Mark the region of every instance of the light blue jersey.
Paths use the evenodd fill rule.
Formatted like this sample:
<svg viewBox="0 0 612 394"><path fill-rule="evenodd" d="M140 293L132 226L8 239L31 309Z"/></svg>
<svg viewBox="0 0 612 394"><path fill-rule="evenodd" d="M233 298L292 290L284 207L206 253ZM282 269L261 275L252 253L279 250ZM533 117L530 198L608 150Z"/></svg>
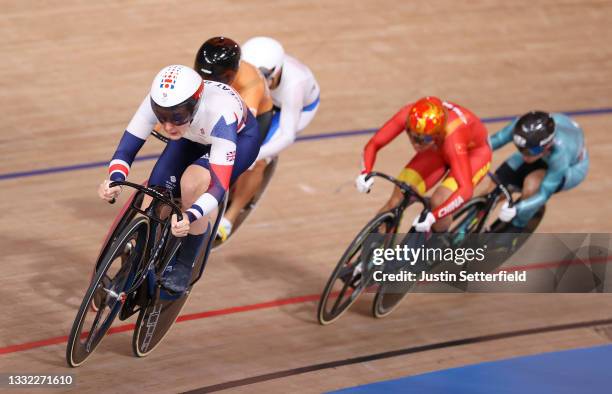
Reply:
<svg viewBox="0 0 612 394"><path fill-rule="evenodd" d="M513 220L512 224L519 227L524 227L532 216L546 203L553 193L560 190L567 190L576 186L585 179L589 166L589 157L584 142L584 133L578 124L566 115L559 113L552 113L551 115L555 122L555 136L551 153L542 158L548 168L539 190L535 195L521 201L517 205L517 215ZM512 132L518 118L490 137L490 142L494 151L512 141ZM516 152L504 162L512 169L517 170L524 162L521 152Z"/></svg>

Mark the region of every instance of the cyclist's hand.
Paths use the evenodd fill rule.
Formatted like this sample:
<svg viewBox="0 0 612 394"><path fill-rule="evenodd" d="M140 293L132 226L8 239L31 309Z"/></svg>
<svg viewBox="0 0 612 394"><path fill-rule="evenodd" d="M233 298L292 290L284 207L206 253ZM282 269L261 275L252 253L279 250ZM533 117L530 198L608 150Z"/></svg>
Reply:
<svg viewBox="0 0 612 394"><path fill-rule="evenodd" d="M415 231L420 232L429 232L431 228L431 227L436 221L436 219L434 215L430 212L429 211L423 221L420 221L420 215L416 217L413 223L413 225L415 229Z"/></svg>
<svg viewBox="0 0 612 394"><path fill-rule="evenodd" d="M365 193L369 192L374 182L374 178L370 178L370 179L366 181L365 179L367 175L368 174L361 174L356 178L355 183L357 190L361 193Z"/></svg>
<svg viewBox="0 0 612 394"><path fill-rule="evenodd" d="M185 213L183 216L183 220L178 222L177 218L177 214L173 214L171 220L171 230L172 234L176 237L183 237L187 236L190 228L190 222L188 217Z"/></svg>
<svg viewBox="0 0 612 394"><path fill-rule="evenodd" d="M516 206L509 207L509 202L505 201L502 206L499 215L499 219L504 222L509 222L515 217L517 212L516 207Z"/></svg>
<svg viewBox="0 0 612 394"><path fill-rule="evenodd" d="M119 186L117 186L110 188L109 185L112 182L109 180L104 180L99 186L98 190L98 194L100 198L106 201L110 201L118 197L121 192L122 188Z"/></svg>

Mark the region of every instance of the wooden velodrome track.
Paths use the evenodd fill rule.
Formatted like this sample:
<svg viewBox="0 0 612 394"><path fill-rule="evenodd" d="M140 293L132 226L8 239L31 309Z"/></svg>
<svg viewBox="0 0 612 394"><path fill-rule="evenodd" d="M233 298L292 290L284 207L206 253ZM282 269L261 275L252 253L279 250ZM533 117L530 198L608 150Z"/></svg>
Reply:
<svg viewBox="0 0 612 394"><path fill-rule="evenodd" d="M160 67L173 63L191 64L194 51L210 35L226 34L241 43L252 35L270 35L282 41L287 51L310 66L321 84L321 108L304 136L376 128L406 102L430 93L461 103L485 118L513 115L532 109L568 111L609 108L612 89L612 2L591 0L435 2L363 1L208 1L171 3L160 1L121 1L3 2L0 18L0 106L3 116L0 153L1 186L0 214L0 372L74 373L79 392L168 392L225 388L240 392L316 392L507 357L608 343L612 336L604 321L612 318L612 297L605 295L414 295L387 319L375 320L369 316L371 297L366 296L333 326L320 327L315 320L316 299L343 249L386 198L391 188L379 181L371 195L359 195L352 186L367 134L300 141L283 153L277 173L260 206L228 246L213 254L203 280L197 285L182 314L190 319L177 323L160 347L145 360L131 357L129 328L107 337L87 363L75 371L64 366L65 339L89 279L92 263L118 207L99 202L94 191L107 170L100 166L29 176L9 175L34 170L107 161L130 118ZM589 177L578 189L556 196L550 203L540 232L611 232L610 176L612 114L604 113L575 116L585 130L592 163ZM380 154L377 168L395 175L412 154L407 138L401 137ZM144 180L155 161L146 160L135 163L130 179ZM159 153L162 143L149 141L139 155ZM495 166L513 149L509 147L495 155ZM460 340L510 332L498 339ZM503 124L489 122L491 133ZM382 353L405 349L392 357Z"/></svg>

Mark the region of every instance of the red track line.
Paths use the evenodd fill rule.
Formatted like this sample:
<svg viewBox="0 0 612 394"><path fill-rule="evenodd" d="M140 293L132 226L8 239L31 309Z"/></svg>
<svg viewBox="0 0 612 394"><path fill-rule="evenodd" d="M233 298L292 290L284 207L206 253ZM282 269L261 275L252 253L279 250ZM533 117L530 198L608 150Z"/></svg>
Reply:
<svg viewBox="0 0 612 394"><path fill-rule="evenodd" d="M303 303L313 301L318 301L320 296L318 293L314 295L309 295L283 299L248 305L234 307L197 313L182 315L177 318L177 322L180 322L218 316L244 312L275 307L279 306Z"/></svg>
<svg viewBox="0 0 612 394"><path fill-rule="evenodd" d="M287 298L254 304L253 304L183 315L177 317L177 323L193 320L245 312L262 309L266 309L285 305L289 305L315 301L319 300L319 294ZM0 355L14 353L28 350L67 342L68 336L61 336L37 341L11 345L6 347L0 348ZM578 264L579 263L603 263L612 259L612 256L601 256L603 257L581 260L575 260L559 262L547 262L525 266L511 267L505 268L506 271L529 270L535 270L549 268L557 266ZM108 335L123 332L130 331L135 328L135 324L126 324L114 327L108 331Z"/></svg>
<svg viewBox="0 0 612 394"><path fill-rule="evenodd" d="M177 323L187 321L238 313L287 305L316 301L319 299L319 293L314 295L308 295L276 300L254 304L227 308L197 313L182 315L177 318ZM68 336L62 336L31 342L22 343L0 348L0 355L14 353L41 347L53 345L67 342ZM129 331L135 328L135 324L125 324L119 326L113 327L108 331L108 335Z"/></svg>

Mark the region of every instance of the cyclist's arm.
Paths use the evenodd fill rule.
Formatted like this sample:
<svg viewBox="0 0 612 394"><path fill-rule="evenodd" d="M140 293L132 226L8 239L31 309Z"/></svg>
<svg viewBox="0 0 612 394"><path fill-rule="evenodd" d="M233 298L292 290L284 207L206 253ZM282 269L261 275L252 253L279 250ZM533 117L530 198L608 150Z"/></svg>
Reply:
<svg viewBox="0 0 612 394"><path fill-rule="evenodd" d="M442 218L450 214L460 207L473 196L473 192L472 173L469 159L469 155L466 142L462 139L458 138L460 130L456 130L451 136L447 137L443 148L449 161L450 171L458 186L457 188L447 200L433 211L433 214L437 220Z"/></svg>
<svg viewBox="0 0 612 394"><path fill-rule="evenodd" d="M508 124L503 128L494 134L489 137L489 141L491 146L494 151L502 147L508 143L512 141L512 132L516 123L516 119Z"/></svg>
<svg viewBox="0 0 612 394"><path fill-rule="evenodd" d="M281 104L280 116L278 129L272 139L260 148L258 159L271 157L276 155L295 141L297 135L300 118L303 106L303 101L304 93L303 84L299 84L291 90L291 93L285 96Z"/></svg>
<svg viewBox="0 0 612 394"><path fill-rule="evenodd" d="M222 116L212 130L211 137L212 141L209 158L210 184L208 190L198 198L194 204L186 211L188 217L191 222L209 214L223 201L224 196L228 189L230 184L231 175L236 156L236 146L238 122L227 124L224 117Z"/></svg>
<svg viewBox="0 0 612 394"><path fill-rule="evenodd" d="M149 95L147 95L130 121L109 164L109 179L114 181L126 179L135 156L142 147L150 134L157 121L156 117L151 108Z"/></svg>
<svg viewBox="0 0 612 394"><path fill-rule="evenodd" d="M513 220L513 224L520 227L524 227L533 216L548 200L560 186L563 181L564 176L569 166L569 160L560 153L553 153L548 162L549 167L537 193L524 200L522 200L516 205L517 212L516 216Z"/></svg>
<svg viewBox="0 0 612 394"><path fill-rule="evenodd" d="M366 145L363 152L363 164L362 173L367 173L371 172L375 164L377 152L389 143L405 130L408 113L411 105L407 105L401 109L379 129Z"/></svg>

